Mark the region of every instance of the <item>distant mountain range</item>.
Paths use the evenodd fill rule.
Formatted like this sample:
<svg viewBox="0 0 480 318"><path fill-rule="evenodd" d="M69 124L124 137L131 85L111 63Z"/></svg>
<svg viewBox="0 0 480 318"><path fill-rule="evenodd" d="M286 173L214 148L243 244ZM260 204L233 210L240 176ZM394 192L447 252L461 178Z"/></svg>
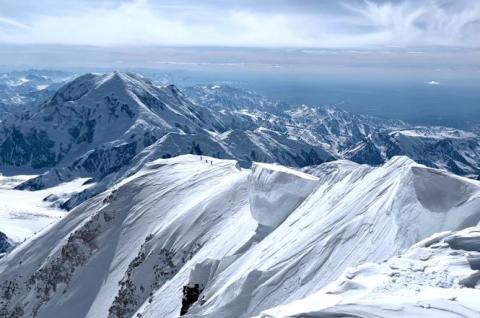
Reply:
<svg viewBox="0 0 480 318"><path fill-rule="evenodd" d="M251 91L218 85L195 86L180 90L173 85L159 86L140 75L115 72L107 74L85 74L65 84L47 99L32 105L25 110L7 114L0 124L0 157L1 169L3 173L25 172L42 174L19 186L20 189L39 189L81 176L91 178L97 184L65 207L72 207L88 197L102 191L117 180L138 170L145 162L189 153L237 160L246 168L252 161L280 163L287 166L304 167L338 159L348 159L358 163L380 165L393 156L404 155L427 166L445 169L457 174L477 178L480 170L480 139L475 133L442 127L413 127L401 121L386 120L347 112L335 106L314 107L305 105L296 106L274 101Z"/></svg>

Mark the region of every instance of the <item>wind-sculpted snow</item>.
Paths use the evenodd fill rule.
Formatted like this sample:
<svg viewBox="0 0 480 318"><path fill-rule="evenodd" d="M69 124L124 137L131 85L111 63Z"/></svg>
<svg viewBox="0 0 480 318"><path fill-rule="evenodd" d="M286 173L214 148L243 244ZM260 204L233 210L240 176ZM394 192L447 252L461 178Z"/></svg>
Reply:
<svg viewBox="0 0 480 318"><path fill-rule="evenodd" d="M320 291L304 299L272 309L267 310L259 316L260 318L307 317L376 317L380 318L401 317L480 317L480 304L478 300L480 296L480 268L479 264L480 246L480 227L473 227L455 233L447 232L439 233L416 244L401 254L392 258L381 264L367 263L354 268L347 269L339 278Z"/></svg>
<svg viewBox="0 0 480 318"><path fill-rule="evenodd" d="M480 186L478 182L422 166L404 157L395 157L383 166L375 168L346 161L337 161L306 169L303 173L281 166L258 164L252 170L239 168L238 162L188 155L153 161L109 190L84 202L50 229L19 245L0 260L0 311L3 315L49 317L55 316L82 317L178 317L183 304L186 317L251 317L278 306L285 305L323 291L350 267L391 258L417 243L431 250L438 249L448 261L452 249L465 251L461 280L456 283L436 268L437 274L401 268L402 258L395 262L397 275L380 277L397 278L400 287L411 281L434 281L441 293L448 293L451 288L476 286L478 279L477 231L446 233L419 243L437 232L454 231L477 225L480 219ZM366 290L359 282L342 284L337 293ZM403 297L386 299L385 305L402 306ZM446 196L439 206L431 205L430 198L442 195ZM460 290L455 303L469 305ZM431 257L431 267L441 266L440 258ZM459 188L465 190L454 196L445 195L446 190L455 191ZM268 199L268 209L257 198ZM396 295L394 286L385 293Z"/></svg>
<svg viewBox="0 0 480 318"><path fill-rule="evenodd" d="M318 184L318 179L313 176L277 165L255 163L252 168L252 172L249 178L249 185L250 189L249 194L251 212L253 217L260 224L270 228L274 228L283 222L289 215L293 211L306 199Z"/></svg>

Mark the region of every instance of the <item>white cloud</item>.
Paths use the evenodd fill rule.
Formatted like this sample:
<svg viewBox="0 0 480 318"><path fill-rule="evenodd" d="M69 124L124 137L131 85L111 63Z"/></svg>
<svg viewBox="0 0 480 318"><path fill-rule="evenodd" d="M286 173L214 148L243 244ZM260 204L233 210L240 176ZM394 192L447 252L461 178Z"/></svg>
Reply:
<svg viewBox="0 0 480 318"><path fill-rule="evenodd" d="M427 46L431 45L450 46L480 46L480 39L478 35L480 31L480 1L465 1L459 0L455 2L435 1L403 1L396 3L389 2L380 4L369 0L365 0L363 6L346 6L351 10L359 14L365 18L365 23L379 33L384 35L385 42L392 45L409 46Z"/></svg>
<svg viewBox="0 0 480 318"><path fill-rule="evenodd" d="M380 2L351 0L328 11L321 7L311 12L278 6L278 10L259 11L251 2L243 6L223 5L216 9L196 1L183 1L177 5L169 4L160 5L153 0L113 1L103 1L99 4L94 1L78 2L68 7L71 1L51 0L42 12L39 8L27 17L15 19L11 17L0 18L0 28L9 31L0 33L0 43L43 43L109 45L208 45L231 46L357 48L396 46L404 47L433 46L480 47L480 2L473 0L447 0ZM55 7L56 15L49 14L49 7ZM54 6L57 1L59 8Z"/></svg>
<svg viewBox="0 0 480 318"><path fill-rule="evenodd" d="M433 80L426 83L429 85L436 85L434 86L439 85L440 85L440 82L434 81Z"/></svg>
<svg viewBox="0 0 480 318"><path fill-rule="evenodd" d="M25 25L15 20L3 17L0 16L0 30L2 29L5 31L15 31L19 29L24 30L29 28Z"/></svg>

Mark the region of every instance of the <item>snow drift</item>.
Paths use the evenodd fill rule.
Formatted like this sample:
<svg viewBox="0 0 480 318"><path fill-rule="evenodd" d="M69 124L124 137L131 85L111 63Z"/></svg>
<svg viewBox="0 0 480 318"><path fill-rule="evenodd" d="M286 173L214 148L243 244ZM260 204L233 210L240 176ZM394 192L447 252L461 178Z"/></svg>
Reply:
<svg viewBox="0 0 480 318"><path fill-rule="evenodd" d="M291 212L300 205L316 186L318 182L318 178L296 170L286 168L279 165L255 163L252 168L252 172L249 178L249 185L250 189L249 193L250 207L253 217L259 224L272 228L277 226L286 219Z"/></svg>
<svg viewBox="0 0 480 318"><path fill-rule="evenodd" d="M480 254L480 227L474 227L453 233L448 231L434 235L416 244L400 255L396 256L381 264L368 263L346 270L341 277L320 291L304 299L266 311L259 316L263 318L298 317L377 317L381 318L400 317L478 317L480 310L480 284L479 258Z"/></svg>
<svg viewBox="0 0 480 318"><path fill-rule="evenodd" d="M84 317L158 317L173 318L179 316L185 291L196 294L186 310L185 317L250 317L264 313L268 318L269 310L320 293L350 267L392 258L402 251L438 232L459 230L477 225L480 219L480 182L425 167L403 157L395 157L382 167L372 167L345 161L336 161L307 169L302 173L278 166L257 165L251 170L239 168L235 161L222 160L188 155L153 162L112 188L80 205L52 228L20 245L0 260L0 312L6 315L49 317L53 316ZM448 244L449 248L476 253L476 235L457 235L441 236L438 246ZM463 288L469 289L476 285L474 270L471 266ZM338 289L339 293L365 289L353 281ZM468 300L459 294L457 303L469 307ZM473 317L479 312L474 305L465 315ZM477 267L477 254L466 257ZM442 200L435 202L431 199L441 196ZM259 233L267 224L269 230ZM388 305L395 301L386 299Z"/></svg>

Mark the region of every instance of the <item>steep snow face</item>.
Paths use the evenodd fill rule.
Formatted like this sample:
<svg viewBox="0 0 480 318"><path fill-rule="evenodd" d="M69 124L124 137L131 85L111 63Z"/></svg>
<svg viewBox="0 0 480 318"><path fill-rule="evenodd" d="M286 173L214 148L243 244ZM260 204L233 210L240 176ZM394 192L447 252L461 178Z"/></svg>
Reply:
<svg viewBox="0 0 480 318"><path fill-rule="evenodd" d="M413 167L412 169L415 192L417 199L422 205L424 207L433 212L445 212L468 201L471 196L477 191L477 187L472 184L462 182L462 180L450 177L439 171L427 170L421 168Z"/></svg>
<svg viewBox="0 0 480 318"><path fill-rule="evenodd" d="M252 168L252 172L249 178L249 196L251 213L255 220L260 224L270 228L274 228L284 221L292 211L299 206L318 184L318 178L295 170L289 169L279 165L255 163Z"/></svg>
<svg viewBox="0 0 480 318"><path fill-rule="evenodd" d="M265 311L259 317L264 318L297 317L385 317L476 317L480 316L480 304L478 300L480 296L480 227L472 227L459 232L444 232L436 234L416 244L400 255L396 256L381 264L367 263L354 268L349 268L335 281L317 293L295 302Z"/></svg>

